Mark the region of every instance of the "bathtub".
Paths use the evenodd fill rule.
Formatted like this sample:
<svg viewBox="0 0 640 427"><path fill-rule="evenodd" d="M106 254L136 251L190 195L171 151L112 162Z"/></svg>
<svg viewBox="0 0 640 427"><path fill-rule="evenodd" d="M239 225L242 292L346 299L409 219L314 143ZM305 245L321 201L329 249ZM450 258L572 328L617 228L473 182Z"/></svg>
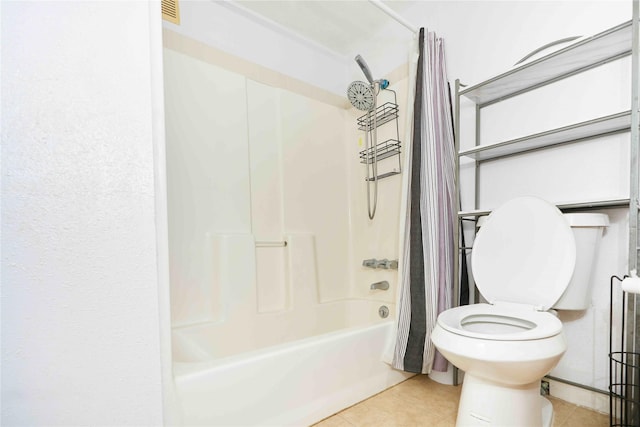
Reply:
<svg viewBox="0 0 640 427"><path fill-rule="evenodd" d="M380 359L393 335L394 321L378 318L375 324L351 326L340 330L229 356L217 357L211 354L212 345L194 340L207 340L207 331L215 331L215 325L197 325L191 330L184 327L174 332L174 379L181 412L183 425L234 426L265 426L310 425L408 378L413 375L394 370ZM333 310L332 304L346 309L365 306L376 312L381 303L370 301L331 303L323 306Z"/></svg>

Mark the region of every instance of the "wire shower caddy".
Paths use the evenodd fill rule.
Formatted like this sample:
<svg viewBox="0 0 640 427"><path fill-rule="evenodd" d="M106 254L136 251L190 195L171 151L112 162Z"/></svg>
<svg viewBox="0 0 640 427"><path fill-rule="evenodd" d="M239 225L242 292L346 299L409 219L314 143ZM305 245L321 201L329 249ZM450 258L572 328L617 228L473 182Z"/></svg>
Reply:
<svg viewBox="0 0 640 427"><path fill-rule="evenodd" d="M360 163L368 165L367 167L373 163L375 158L378 161L392 157L397 155L397 166L387 172L379 174L364 180L373 181L396 175L401 173L401 162L400 158L401 150L401 143L399 139L398 108L396 92L390 89L384 89L384 91L393 93L393 102L386 102L377 107L375 110L357 118L357 123L358 129L367 132L373 131L375 122L376 128L381 126L391 121L395 121L395 139L387 139L367 149L360 151L359 155L360 159Z"/></svg>

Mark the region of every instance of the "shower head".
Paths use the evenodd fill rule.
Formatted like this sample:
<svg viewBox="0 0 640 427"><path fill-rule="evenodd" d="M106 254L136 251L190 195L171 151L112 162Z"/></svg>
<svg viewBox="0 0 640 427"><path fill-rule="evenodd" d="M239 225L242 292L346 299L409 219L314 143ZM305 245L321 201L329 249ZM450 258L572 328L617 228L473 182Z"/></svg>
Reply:
<svg viewBox="0 0 640 427"><path fill-rule="evenodd" d="M385 79L374 80L371 71L362 56L358 54L355 58L355 60L361 69L368 81L372 86L376 83L380 85L380 89L386 89L389 85L389 81Z"/></svg>
<svg viewBox="0 0 640 427"><path fill-rule="evenodd" d="M374 80L371 72L367 64L360 54L355 56L355 60L363 72L369 83L368 85L361 81L355 81L350 84L347 91L348 98L352 105L357 108L364 111L370 111L375 107L376 85L377 84L378 90L385 89L389 86L389 81L385 79Z"/></svg>
<svg viewBox="0 0 640 427"><path fill-rule="evenodd" d="M372 74L367 64L360 54L356 55L355 60L363 72L369 83L372 84L374 81Z"/></svg>
<svg viewBox="0 0 640 427"><path fill-rule="evenodd" d="M369 111L373 109L375 97L372 85L366 83L361 81L354 81L349 86L347 90L347 95L349 100L354 107L360 110Z"/></svg>

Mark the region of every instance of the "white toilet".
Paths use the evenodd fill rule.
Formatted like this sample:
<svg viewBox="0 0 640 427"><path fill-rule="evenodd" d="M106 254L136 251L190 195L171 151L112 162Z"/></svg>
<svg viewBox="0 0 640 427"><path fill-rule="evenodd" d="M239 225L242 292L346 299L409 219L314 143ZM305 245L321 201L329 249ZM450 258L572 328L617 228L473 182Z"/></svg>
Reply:
<svg viewBox="0 0 640 427"><path fill-rule="evenodd" d="M521 197L509 201L492 213L479 231L474 242L471 260L476 285L488 303L457 307L440 314L431 337L436 348L453 364L465 372L456 426L551 426L553 412L551 404L540 395L540 379L554 368L566 350L566 344L560 320L548 311L564 294L573 276L576 263L576 240L567 219L554 205L536 197ZM585 309L583 293L590 288L580 281L577 286L581 288L574 309ZM606 216L601 214L589 214L602 232ZM572 306L571 301L565 301L565 306Z"/></svg>

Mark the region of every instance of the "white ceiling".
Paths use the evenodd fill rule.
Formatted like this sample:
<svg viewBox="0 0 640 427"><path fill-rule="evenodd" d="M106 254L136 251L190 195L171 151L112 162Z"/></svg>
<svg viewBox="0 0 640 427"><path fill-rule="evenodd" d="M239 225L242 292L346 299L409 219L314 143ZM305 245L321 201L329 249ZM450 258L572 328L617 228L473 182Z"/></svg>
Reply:
<svg viewBox="0 0 640 427"><path fill-rule="evenodd" d="M347 0L333 1L272 0L234 0L236 5L301 37L325 48L341 56L350 56L367 46L373 44L384 49L404 45L414 36L409 30L378 9L376 6L365 0L351 1ZM391 1L384 3L400 15L412 2Z"/></svg>

